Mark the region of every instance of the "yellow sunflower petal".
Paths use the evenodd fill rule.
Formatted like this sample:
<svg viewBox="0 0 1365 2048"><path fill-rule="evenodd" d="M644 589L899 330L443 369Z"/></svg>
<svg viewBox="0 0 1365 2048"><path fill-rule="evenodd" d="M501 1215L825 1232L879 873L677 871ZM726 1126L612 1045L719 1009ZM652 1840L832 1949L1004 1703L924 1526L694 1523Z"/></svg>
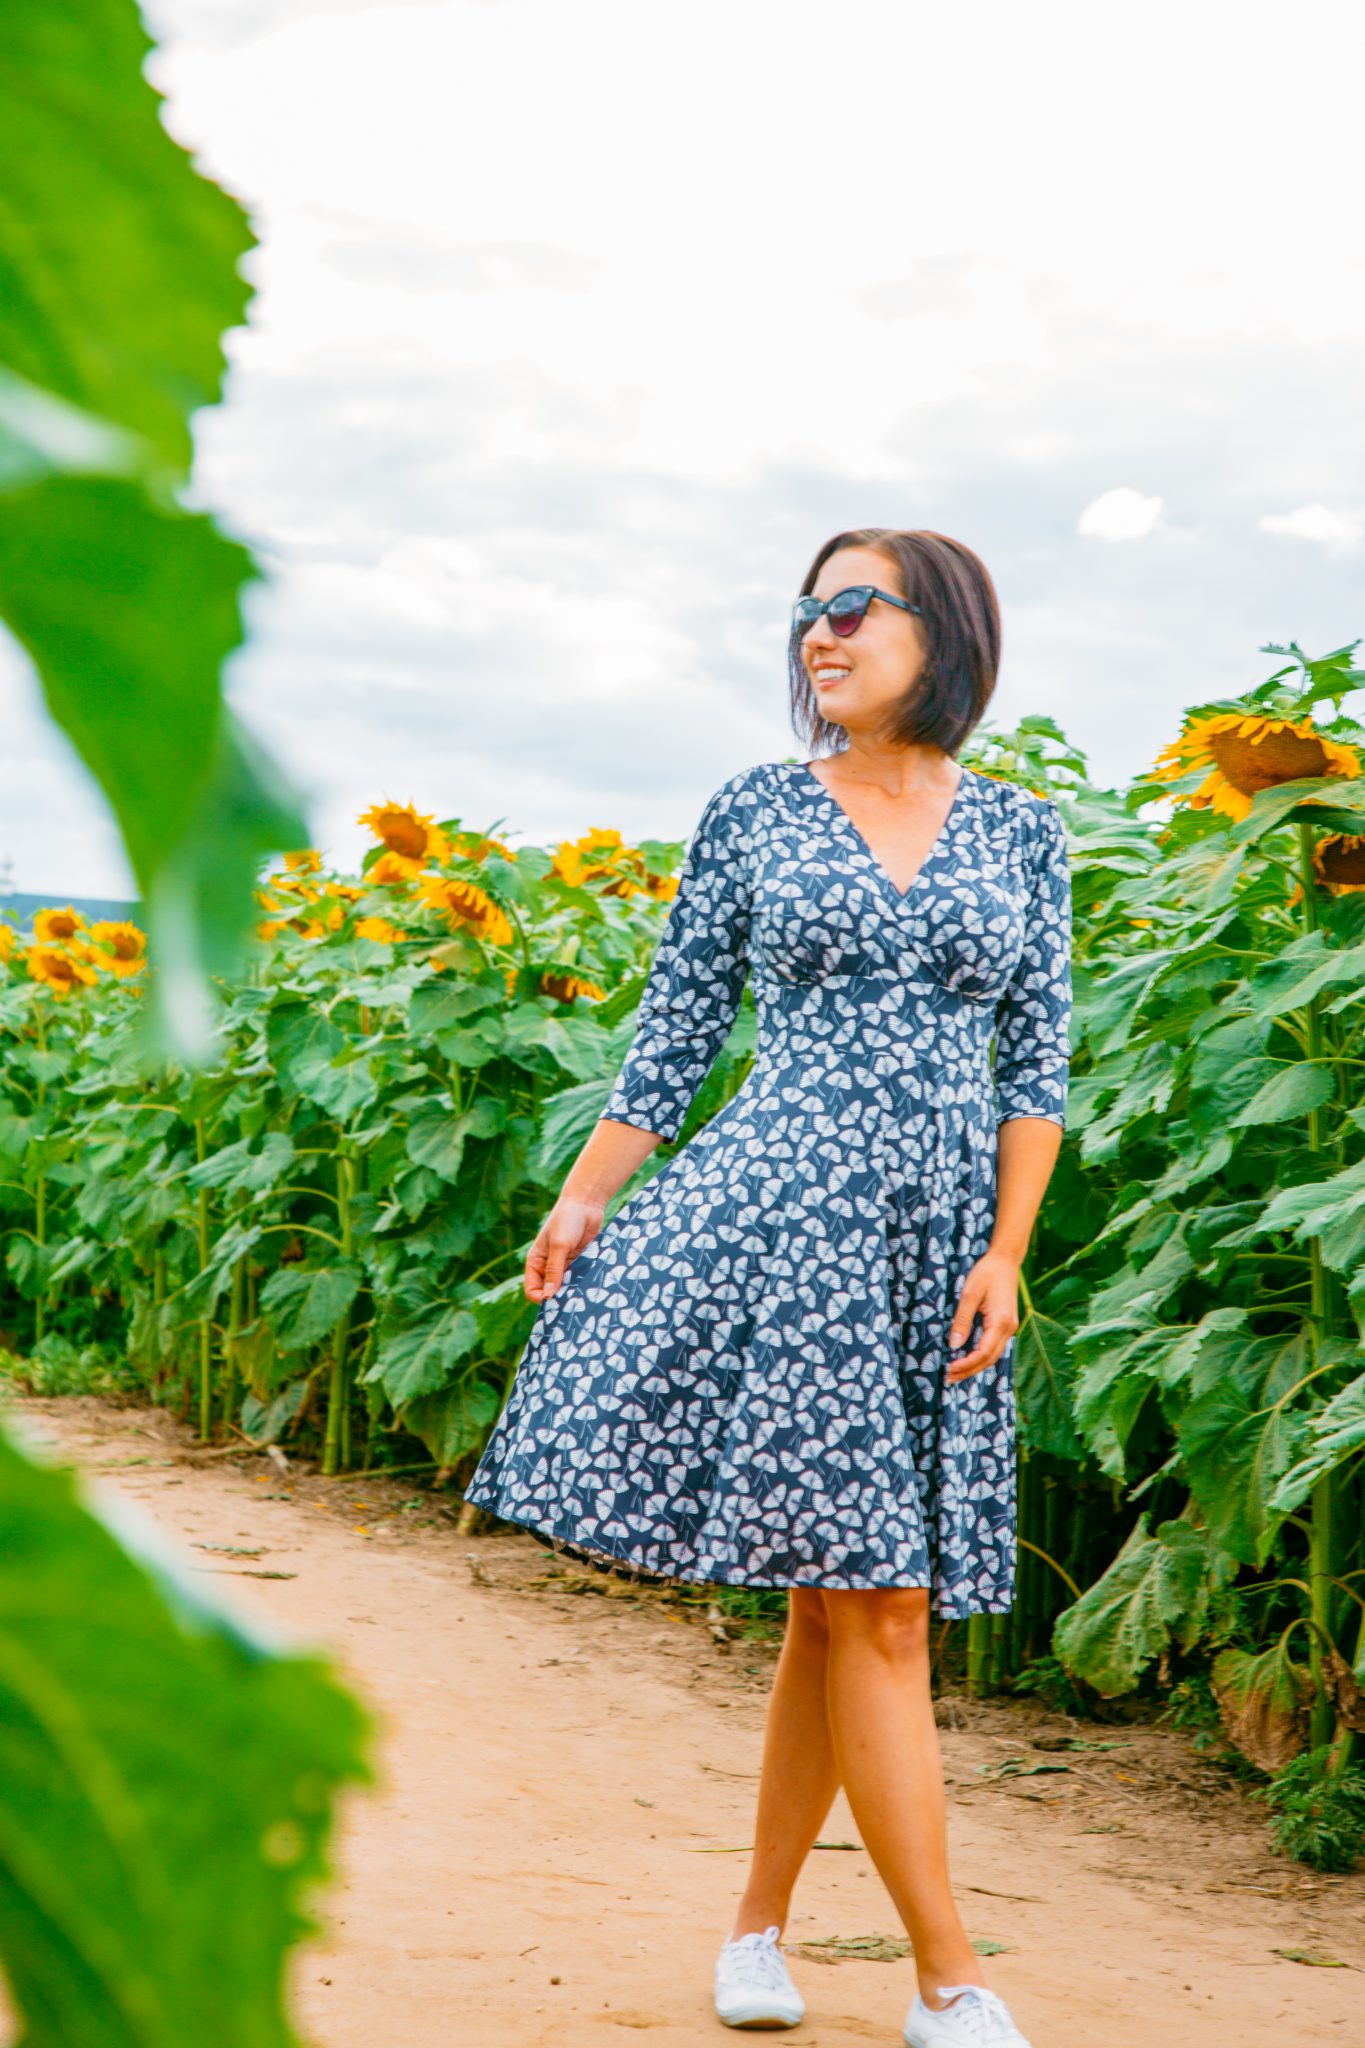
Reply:
<svg viewBox="0 0 1365 2048"><path fill-rule="evenodd" d="M94 967L76 951L35 944L26 951L27 969L31 979L52 989L55 996L66 997L81 987L94 985L98 979Z"/></svg>
<svg viewBox="0 0 1365 2048"><path fill-rule="evenodd" d="M130 921L98 921L90 927L89 938L96 965L121 977L130 976L139 972L146 963L146 935Z"/></svg>
<svg viewBox="0 0 1365 2048"><path fill-rule="evenodd" d="M66 944L76 938L87 929L87 921L70 905L62 908L45 908L37 911L34 921L34 944L43 947Z"/></svg>
<svg viewBox="0 0 1365 2048"><path fill-rule="evenodd" d="M451 842L432 817L419 814L412 804L403 805L388 802L375 806L360 816L358 822L369 827L388 850L405 860L421 862L445 862L451 858Z"/></svg>
<svg viewBox="0 0 1365 2048"><path fill-rule="evenodd" d="M1194 767L1209 771L1197 791L1183 800L1191 809L1208 808L1236 820L1246 816L1256 795L1262 790L1305 779L1334 776L1350 779L1359 776L1363 767L1357 750L1318 731L1309 715L1296 720L1238 712L1194 717L1179 738L1160 751L1153 772L1158 779L1172 779Z"/></svg>
<svg viewBox="0 0 1365 2048"><path fill-rule="evenodd" d="M409 859L391 851L386 851L378 857L366 872L364 879L366 886L406 886L412 883L421 872L422 864L420 860Z"/></svg>
<svg viewBox="0 0 1365 2048"><path fill-rule="evenodd" d="M418 893L424 905L441 913L454 928L464 928L495 945L511 944L514 936L511 925L497 903L479 886L463 878L424 874L418 882Z"/></svg>

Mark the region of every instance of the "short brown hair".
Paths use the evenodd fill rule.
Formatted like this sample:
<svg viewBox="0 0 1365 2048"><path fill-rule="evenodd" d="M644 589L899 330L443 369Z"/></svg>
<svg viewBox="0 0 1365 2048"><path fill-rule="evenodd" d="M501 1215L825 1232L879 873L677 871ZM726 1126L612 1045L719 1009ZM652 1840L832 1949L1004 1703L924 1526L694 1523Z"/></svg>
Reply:
<svg viewBox="0 0 1365 2048"><path fill-rule="evenodd" d="M801 585L801 595L810 593L826 561L844 548L863 547L878 550L898 567L901 595L921 608L921 626L929 643L924 671L900 701L890 738L898 744L934 744L954 758L985 711L995 688L1002 644L999 605L992 579L979 557L963 544L935 531L868 528L838 533L819 549ZM832 750L844 728L822 717L793 632L788 659L793 730L815 758Z"/></svg>

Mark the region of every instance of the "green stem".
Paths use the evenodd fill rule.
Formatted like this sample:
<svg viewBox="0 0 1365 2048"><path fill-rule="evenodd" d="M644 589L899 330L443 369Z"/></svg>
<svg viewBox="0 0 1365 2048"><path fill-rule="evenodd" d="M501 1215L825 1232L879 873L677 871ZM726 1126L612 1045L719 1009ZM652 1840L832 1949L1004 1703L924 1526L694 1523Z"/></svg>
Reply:
<svg viewBox="0 0 1365 2048"><path fill-rule="evenodd" d="M1044 1524L1041 1548L1053 1561L1059 1556L1064 1542L1063 1521L1066 1499L1061 1481L1054 1476L1047 1485L1043 1520ZM1042 1581L1042 1601L1040 1615L1040 1645L1045 1648L1049 1638L1049 1624L1057 1608L1056 1588L1052 1577L1045 1574Z"/></svg>
<svg viewBox="0 0 1365 2048"><path fill-rule="evenodd" d="M1310 1613L1315 1626L1310 1632L1310 1668L1315 1692L1310 1717L1310 1741L1315 1747L1330 1740L1336 1720L1325 1672L1324 1644L1333 1639L1333 1579L1339 1563L1336 1506L1337 1474L1328 1472L1315 1483L1310 1498L1309 1571ZM1330 1276L1322 1256L1320 1239L1316 1234L1307 1239L1310 1256L1310 1303L1307 1325L1313 1371L1320 1370L1321 1348L1331 1333L1333 1305ZM1304 929L1309 934L1318 928L1317 890L1312 826L1302 821L1297 826ZM1304 1008L1305 1051L1309 1062L1321 1062L1325 1052L1320 999L1315 993ZM1325 1104L1308 1111L1308 1146L1317 1155L1326 1151Z"/></svg>
<svg viewBox="0 0 1365 2048"><path fill-rule="evenodd" d="M366 1386L367 1415L366 1439L363 1454L363 1467L370 1470L381 1433L381 1417L384 1405L381 1389ZM368 1324L368 1333L361 1354L357 1376L360 1383L365 1385L365 1377L372 1362L377 1343L377 1332L375 1318L371 1317Z"/></svg>
<svg viewBox="0 0 1365 2048"><path fill-rule="evenodd" d="M993 1617L986 1613L974 1613L967 1617L967 1659L966 1682L968 1694L975 1697L983 1695L988 1688L993 1645L992 1630Z"/></svg>
<svg viewBox="0 0 1365 2048"><path fill-rule="evenodd" d="M1339 1730L1330 1768L1333 1777L1344 1770L1360 1752L1365 1741L1360 1732L1343 1725ZM1362 1603L1352 1668L1358 1684L1365 1680L1365 1603ZM1357 1515L1353 1518L1357 1527L1361 1518Z"/></svg>
<svg viewBox="0 0 1365 2048"><path fill-rule="evenodd" d="M238 1356L238 1340L243 1324L245 1288L245 1259L238 1259L233 1265L228 1322L224 1346L224 1417L231 1424L236 1414L239 1379L237 1366Z"/></svg>
<svg viewBox="0 0 1365 2048"><path fill-rule="evenodd" d="M35 1177L35 1217L34 1240L38 1250L38 1290L35 1300L35 1342L40 1342L45 1334L46 1316L46 1282L44 1274L47 1212L46 1199L47 1190L45 1170L40 1166ZM34 1010L35 1029L38 1049L41 1055L46 1051L46 1021L41 996ZM36 1095L40 1116L46 1101L46 1081L40 1064Z"/></svg>
<svg viewBox="0 0 1365 2048"><path fill-rule="evenodd" d="M339 1319L334 1332L329 1383L323 1470L324 1476L334 1476L347 1465L350 1451L348 1354L351 1334L351 1309L349 1305ZM344 1259L350 1261L353 1249L351 1207L350 1161L339 1151L336 1162L337 1184L337 1205L341 1231L341 1247Z"/></svg>
<svg viewBox="0 0 1365 2048"><path fill-rule="evenodd" d="M151 1365L159 1384L162 1376L162 1363L164 1352L162 1312L166 1296L166 1253L164 1247L158 1245L153 1252L152 1281Z"/></svg>
<svg viewBox="0 0 1365 2048"><path fill-rule="evenodd" d="M1008 1669L1008 1648L1011 1617L1008 1612L991 1614L987 1618L990 1625L989 1637L990 1643L989 1676L992 1689L1003 1689Z"/></svg>
<svg viewBox="0 0 1365 2048"><path fill-rule="evenodd" d="M201 1441L210 1441L212 1431L212 1320L206 1315L199 1321L199 1373L200 1395L199 1434ZM209 1192L205 1186L197 1192L197 1238L200 1275L206 1271L209 1263L210 1230ZM195 1123L197 1162L202 1163L207 1155L207 1136L204 1121L201 1117Z"/></svg>

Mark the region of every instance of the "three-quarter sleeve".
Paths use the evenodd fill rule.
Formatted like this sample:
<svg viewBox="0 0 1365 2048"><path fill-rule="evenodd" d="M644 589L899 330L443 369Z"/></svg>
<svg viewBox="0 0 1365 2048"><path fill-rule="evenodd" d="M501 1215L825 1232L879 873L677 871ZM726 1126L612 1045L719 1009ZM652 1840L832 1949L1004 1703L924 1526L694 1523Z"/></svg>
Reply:
<svg viewBox="0 0 1365 2048"><path fill-rule="evenodd" d="M1038 803L1032 845L1032 880L1024 947L1018 966L997 1006L994 1074L998 1123L1014 1117L1042 1117L1065 1127L1070 1054L1072 917L1070 868L1064 830L1057 806L1050 800Z"/></svg>
<svg viewBox="0 0 1365 2048"><path fill-rule="evenodd" d="M639 1007L636 1034L601 1116L645 1129L668 1142L678 1135L691 1103L735 1021L747 977L750 904L748 828L752 801L745 772L726 783L709 798L688 846L682 871Z"/></svg>

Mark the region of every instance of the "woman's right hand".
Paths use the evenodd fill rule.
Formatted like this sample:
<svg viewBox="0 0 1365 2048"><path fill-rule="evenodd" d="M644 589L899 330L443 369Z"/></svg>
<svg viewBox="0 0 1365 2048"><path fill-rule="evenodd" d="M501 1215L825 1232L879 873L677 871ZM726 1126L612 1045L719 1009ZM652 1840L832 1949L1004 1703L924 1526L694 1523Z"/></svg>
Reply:
<svg viewBox="0 0 1365 2048"><path fill-rule="evenodd" d="M543 1224L528 1254L525 1270L524 1291L530 1300L543 1302L553 1296L561 1283L566 1267L599 1232L603 1223L604 1206L562 1194Z"/></svg>

